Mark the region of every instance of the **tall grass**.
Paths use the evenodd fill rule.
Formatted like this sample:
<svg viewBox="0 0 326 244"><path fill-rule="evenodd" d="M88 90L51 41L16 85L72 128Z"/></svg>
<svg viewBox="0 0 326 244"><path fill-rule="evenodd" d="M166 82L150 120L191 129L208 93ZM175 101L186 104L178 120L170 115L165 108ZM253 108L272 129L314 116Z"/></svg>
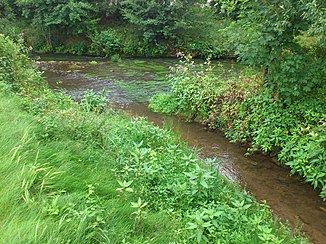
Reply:
<svg viewBox="0 0 326 244"><path fill-rule="evenodd" d="M1 92L0 101L7 109L1 109L1 156L1 194L1 223L0 227L2 242L13 243L47 242L52 243L70 242L77 243L117 242L136 243L202 242L243 243L265 243L269 241L280 243L302 243L306 241L298 236L292 236L287 227L272 218L271 214L266 206L260 205L243 191L233 186L215 172L214 165L207 161L205 166L197 160L195 154L173 136L172 132L157 128L140 118L129 119L124 115L112 110L101 113L89 111L70 101L71 106L63 109L55 103L51 108L53 97L49 99L48 110L39 113L36 118L19 109L19 100L11 98ZM140 199L148 204L142 209L132 206L131 202L136 202ZM129 184L129 190L123 186L124 182Z"/></svg>
<svg viewBox="0 0 326 244"><path fill-rule="evenodd" d="M90 94L79 104L60 94L55 94L46 89L31 93L25 82L19 83L25 89L20 89L22 96L13 96L8 87L0 78L0 216L0 241L4 243L205 243L307 243L305 239L274 218L266 205L258 203L242 189L226 181L215 169L219 164L212 161L199 161L189 147L178 140L171 131L158 128L141 118L130 119L123 114L102 106L102 99ZM89 101L97 101L90 106Z"/></svg>

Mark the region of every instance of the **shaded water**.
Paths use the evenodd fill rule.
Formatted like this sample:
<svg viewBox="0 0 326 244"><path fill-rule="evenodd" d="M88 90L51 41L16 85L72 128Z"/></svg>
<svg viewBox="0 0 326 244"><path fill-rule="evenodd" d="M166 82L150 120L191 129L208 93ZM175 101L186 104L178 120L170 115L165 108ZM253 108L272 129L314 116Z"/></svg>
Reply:
<svg viewBox="0 0 326 244"><path fill-rule="evenodd" d="M134 59L124 60L120 63L107 62L101 59L91 62L92 58L64 58L51 56L40 62L40 68L44 70L44 74L48 81L51 88L55 90L65 88L66 92L76 98L80 98L85 90L92 89L99 91L105 88L110 101L119 107L123 107L131 115L138 115L146 117L155 124L160 126L167 123L177 131L183 140L187 141L192 147L200 148L200 157L217 157L221 163L220 172L234 181L241 181L252 194L259 200L265 199L272 209L274 213L284 220L288 220L292 226L299 224L314 243L326 243L326 204L318 197L318 193L309 186L302 183L297 177L289 175L289 169L277 165L270 159L261 155L245 156L246 149L236 144L229 143L221 133L206 130L203 126L197 123L187 123L175 117L161 115L151 112L143 102L147 101L152 95L169 90L170 85L164 79L164 75L168 73L168 66L178 62L174 59ZM224 61L224 69L229 69L234 65L228 61Z"/></svg>

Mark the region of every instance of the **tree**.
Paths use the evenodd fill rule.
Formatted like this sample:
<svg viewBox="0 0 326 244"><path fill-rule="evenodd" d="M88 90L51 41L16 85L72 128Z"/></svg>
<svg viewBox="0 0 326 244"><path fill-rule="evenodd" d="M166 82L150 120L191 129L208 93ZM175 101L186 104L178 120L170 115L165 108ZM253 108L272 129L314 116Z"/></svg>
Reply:
<svg viewBox="0 0 326 244"><path fill-rule="evenodd" d="M11 3L7 0L0 0L0 19L4 18L11 19L14 17L13 11Z"/></svg>
<svg viewBox="0 0 326 244"><path fill-rule="evenodd" d="M151 42L163 41L176 39L179 33L183 31L187 26L186 17L189 13L188 9L199 1L189 0L180 1L182 0L124 0L121 4L121 10L122 14L129 22L138 26L142 33L145 40Z"/></svg>
<svg viewBox="0 0 326 244"><path fill-rule="evenodd" d="M235 45L236 52L240 60L247 64L261 67L265 76L265 85L273 90L275 96L280 98L282 101L289 102L299 96L302 96L316 90L325 88L325 54L325 2L322 0L256 0L242 0L236 1L227 0L218 2L226 7L227 11L231 12L235 6L231 4L242 2L238 20L234 22L229 35ZM305 36L314 39L313 44L305 45Z"/></svg>
<svg viewBox="0 0 326 244"><path fill-rule="evenodd" d="M85 1L65 0L60 1L54 0L49 0L45 1L41 0L17 0L16 3L21 8L22 16L31 19L33 24L37 27L41 28L46 41L49 47L52 49L52 32L58 30L74 35L79 34L85 32L94 26L98 19L92 20L92 13L94 13L96 9L93 5Z"/></svg>
<svg viewBox="0 0 326 244"><path fill-rule="evenodd" d="M102 18L109 18L113 17L118 19L119 21L121 17L119 13L120 4L121 5L119 0L90 0L88 1L98 8L98 16Z"/></svg>

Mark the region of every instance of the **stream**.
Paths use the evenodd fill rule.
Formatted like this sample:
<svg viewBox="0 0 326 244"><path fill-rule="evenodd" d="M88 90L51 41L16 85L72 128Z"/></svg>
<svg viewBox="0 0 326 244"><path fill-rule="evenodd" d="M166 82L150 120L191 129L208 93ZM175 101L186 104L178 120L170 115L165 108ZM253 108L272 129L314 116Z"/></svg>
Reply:
<svg viewBox="0 0 326 244"><path fill-rule="evenodd" d="M220 172L232 181L237 181L246 186L247 191L254 195L258 201L265 200L275 214L283 220L289 222L292 227L299 225L313 243L326 243L326 203L321 200L317 192L309 185L302 183L298 176L290 176L290 169L276 165L270 158L257 154L245 156L246 149L238 144L230 143L221 132L208 130L199 123L188 123L174 116L164 116L153 112L148 109L146 103L153 94L165 92L169 90L171 84L166 81L165 76L169 71L168 67L178 63L177 59L125 59L121 62L116 63L99 58L90 57L58 56L44 56L38 62L40 70L42 70L50 88L56 91L63 91L76 99L80 99L86 90L91 89L98 93L104 89L110 103L114 106L122 109L132 116L143 116L153 123L161 127L165 125L172 126L178 135L192 147L199 149L199 156L203 158L216 157L220 163ZM233 74L238 66L229 60L221 60L213 72L223 72Z"/></svg>

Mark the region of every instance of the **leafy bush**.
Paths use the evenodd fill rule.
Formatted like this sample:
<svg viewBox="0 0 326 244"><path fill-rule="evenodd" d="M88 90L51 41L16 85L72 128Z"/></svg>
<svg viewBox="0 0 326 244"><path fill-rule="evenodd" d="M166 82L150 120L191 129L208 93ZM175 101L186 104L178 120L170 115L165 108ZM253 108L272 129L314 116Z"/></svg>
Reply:
<svg viewBox="0 0 326 244"><path fill-rule="evenodd" d="M219 41L215 40L203 40L201 39L197 40L191 39L193 40L185 41L180 41L177 43L177 47L179 50L183 50L184 52L189 53L194 57L207 58L217 58L231 56L230 52L224 48L224 41L217 42Z"/></svg>
<svg viewBox="0 0 326 244"><path fill-rule="evenodd" d="M247 1L243 4L236 2L234 3L224 4L222 10L231 12L235 10L239 13L237 20L231 24L227 31L228 40L235 50L239 60L245 63L256 67L263 70L265 86L269 88L282 101L290 104L302 96L310 96L314 90L319 90L325 83L325 43L326 32L324 27L323 0L317 0L313 2L299 2L295 0L288 0L280 5L276 5L272 2ZM303 45L298 40L307 35L315 41L308 46Z"/></svg>
<svg viewBox="0 0 326 244"><path fill-rule="evenodd" d="M252 72L243 73L237 78L225 78L224 75L212 76L208 72L196 71L194 64L188 56L183 56L182 64L173 67L169 79L172 84L172 93L168 95L158 95L152 98L150 108L163 112L174 112L190 119L197 119L202 121L211 128L218 128L224 131L227 137L232 141L238 141L250 144L250 152L260 151L274 155L278 154L279 161L291 167L291 173L298 173L316 188L322 189L321 196L326 200L325 187L326 183L325 152L325 143L326 105L324 99L316 99L324 96L323 89L317 90L314 97L303 97L292 103L285 103L275 95L273 91L262 86L262 77ZM172 105L173 110L163 106ZM169 100L165 103L167 96Z"/></svg>
<svg viewBox="0 0 326 244"><path fill-rule="evenodd" d="M0 34L0 80L8 83L14 87L18 91L27 95L27 93L40 93L44 84L44 82L41 78L40 74L32 67L32 61L27 57L28 49L24 46L24 42L23 38L19 38L17 42L15 43L7 37Z"/></svg>
<svg viewBox="0 0 326 244"><path fill-rule="evenodd" d="M121 58L119 54L116 54L112 56L111 59L112 62L121 62L122 59Z"/></svg>
<svg viewBox="0 0 326 244"><path fill-rule="evenodd" d="M100 94L96 94L93 90L87 90L84 94L81 100L81 106L84 110L88 112L93 111L99 113L103 112L104 111L107 104L107 99L105 95L105 90L103 90Z"/></svg>
<svg viewBox="0 0 326 244"><path fill-rule="evenodd" d="M55 52L57 53L68 54L81 55L87 53L88 46L87 45L87 44L81 41L74 43L69 43L63 44L59 46L55 47Z"/></svg>
<svg viewBox="0 0 326 244"><path fill-rule="evenodd" d="M166 114L172 114L176 113L178 108L178 104L175 102L176 98L174 97L172 93L163 93L165 94L160 94L154 95L151 99L149 107L154 111L159 112ZM151 102L154 101L156 102Z"/></svg>
<svg viewBox="0 0 326 244"><path fill-rule="evenodd" d="M176 39L176 36L180 30L184 29L185 25L185 16L188 14L187 11L191 6L194 1L189 0L183 1L174 1L172 5L170 1L144 0L124 0L120 9L124 17L131 23L137 26L141 30L144 40L149 43L154 43L159 42L163 40L171 40Z"/></svg>
<svg viewBox="0 0 326 244"><path fill-rule="evenodd" d="M102 31L95 34L92 38L92 43L90 49L91 53L94 54L99 55L103 55L107 57L109 57L120 52L121 46L121 42L120 38L117 34L113 29L107 29L109 30Z"/></svg>

